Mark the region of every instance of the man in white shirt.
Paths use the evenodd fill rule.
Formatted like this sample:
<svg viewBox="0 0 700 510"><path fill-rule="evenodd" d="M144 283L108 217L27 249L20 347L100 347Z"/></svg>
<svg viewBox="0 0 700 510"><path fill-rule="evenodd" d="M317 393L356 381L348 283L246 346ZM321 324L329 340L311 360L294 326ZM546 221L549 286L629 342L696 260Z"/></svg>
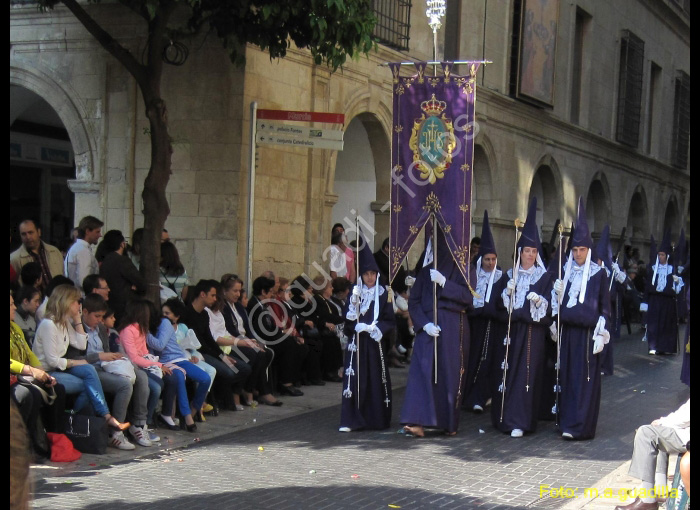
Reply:
<svg viewBox="0 0 700 510"><path fill-rule="evenodd" d="M650 425L641 426L636 432L632 460L628 474L643 481L638 491L639 495L631 505L617 506L615 510L657 510L659 503L657 498L666 493L668 461L669 454L686 452L686 443L690 440L690 398L678 410L666 416L653 421Z"/></svg>
<svg viewBox="0 0 700 510"><path fill-rule="evenodd" d="M82 290L82 283L85 277L91 274L97 274L99 271L99 267L94 255L92 246L96 245L98 241L102 236L101 229L104 224L102 221L92 216L86 216L80 220L78 227L78 238L67 253L64 265L64 274L75 283L76 287Z"/></svg>

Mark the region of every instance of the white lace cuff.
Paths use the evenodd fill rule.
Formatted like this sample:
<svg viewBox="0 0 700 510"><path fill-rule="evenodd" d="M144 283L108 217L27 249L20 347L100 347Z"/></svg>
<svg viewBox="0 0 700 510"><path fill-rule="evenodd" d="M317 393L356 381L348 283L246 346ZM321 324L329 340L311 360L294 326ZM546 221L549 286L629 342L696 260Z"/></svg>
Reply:
<svg viewBox="0 0 700 510"><path fill-rule="evenodd" d="M538 322L544 317L546 316L548 305L548 301L542 296L538 306L535 305L534 301L530 301L530 311L533 321Z"/></svg>

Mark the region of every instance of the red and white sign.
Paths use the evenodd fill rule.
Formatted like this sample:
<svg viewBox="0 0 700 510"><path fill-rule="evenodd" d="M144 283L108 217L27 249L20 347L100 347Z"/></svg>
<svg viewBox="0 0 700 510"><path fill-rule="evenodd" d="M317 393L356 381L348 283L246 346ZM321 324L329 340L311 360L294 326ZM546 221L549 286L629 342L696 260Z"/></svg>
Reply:
<svg viewBox="0 0 700 510"><path fill-rule="evenodd" d="M344 124L344 114L331 113L325 112L317 112L295 111L279 110L257 109L257 119L290 121L305 122L318 122L325 123Z"/></svg>

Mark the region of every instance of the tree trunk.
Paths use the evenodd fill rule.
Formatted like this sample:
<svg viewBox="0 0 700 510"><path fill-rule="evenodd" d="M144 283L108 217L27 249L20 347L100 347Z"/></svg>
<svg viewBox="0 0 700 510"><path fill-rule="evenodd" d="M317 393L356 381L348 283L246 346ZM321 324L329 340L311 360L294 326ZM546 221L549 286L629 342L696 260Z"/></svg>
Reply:
<svg viewBox="0 0 700 510"><path fill-rule="evenodd" d="M151 167L145 180L142 194L144 209L144 234L141 247L140 264L140 271L148 283L147 298L156 304L160 303L160 292L159 278L161 234L170 211L165 192L171 172L171 163L172 147L168 131L167 120L167 109L164 101L159 96L147 101L146 108L146 114L150 122L151 150Z"/></svg>

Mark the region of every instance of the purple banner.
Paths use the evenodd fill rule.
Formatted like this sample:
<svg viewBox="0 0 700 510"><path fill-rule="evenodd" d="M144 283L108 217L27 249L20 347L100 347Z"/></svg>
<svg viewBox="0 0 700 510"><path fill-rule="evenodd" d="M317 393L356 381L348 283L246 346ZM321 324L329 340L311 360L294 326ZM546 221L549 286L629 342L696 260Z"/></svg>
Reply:
<svg viewBox="0 0 700 510"><path fill-rule="evenodd" d="M452 255L467 281L468 275L472 192L473 139L476 134L474 123L476 80L479 63L468 63L469 75L461 76L451 74L453 63L443 62L436 76L432 76L434 70L423 62L415 63L417 74L409 77L400 77L400 64L389 64L393 77L393 113L390 253L390 281L394 277L421 230L432 216L444 233Z"/></svg>

